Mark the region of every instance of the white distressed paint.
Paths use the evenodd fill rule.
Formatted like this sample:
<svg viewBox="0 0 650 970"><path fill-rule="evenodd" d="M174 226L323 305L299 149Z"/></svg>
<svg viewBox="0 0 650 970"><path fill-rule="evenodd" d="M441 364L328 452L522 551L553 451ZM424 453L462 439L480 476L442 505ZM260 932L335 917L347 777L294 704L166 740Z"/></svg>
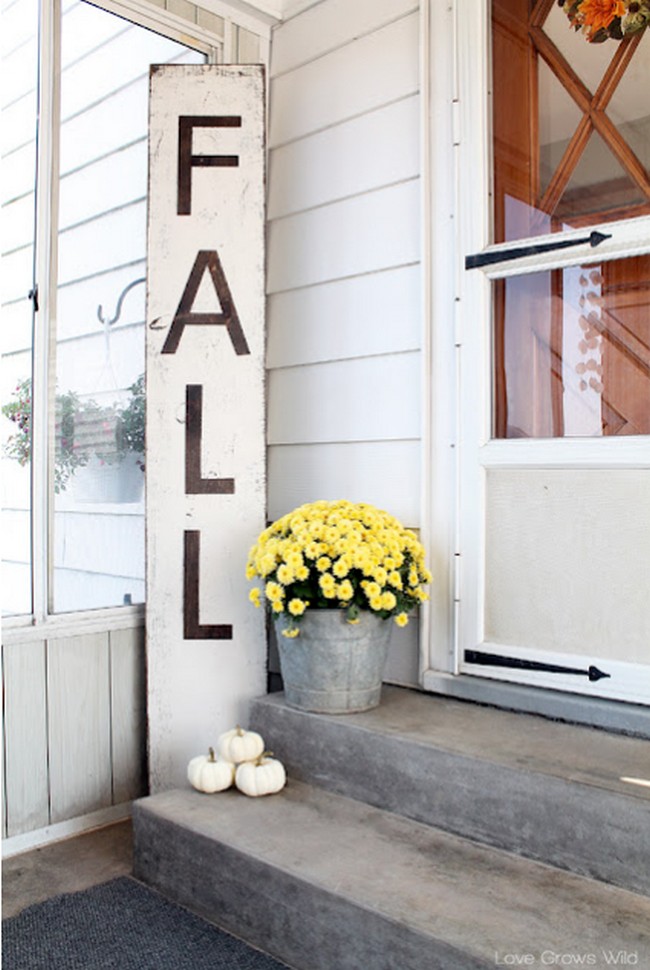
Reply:
<svg viewBox="0 0 650 970"><path fill-rule="evenodd" d="M246 719L249 700L265 691L265 638L263 614L249 605L244 570L247 551L265 524L264 356L264 126L263 71L261 67L161 67L152 74L150 121L150 186L147 333L147 638L150 783L153 791L184 784L188 758L214 744L219 733ZM160 353L198 251L217 250L251 353L237 356L225 326L186 326L175 354ZM195 129L193 150L208 154L238 154L239 167L194 167L191 172L192 214L177 216L178 116L242 116L241 128ZM235 478L235 494L185 495L185 386L203 385L203 477ZM201 532L199 623L233 625L232 639L183 639L183 539L185 530ZM203 285L197 296L196 311L220 311L212 285Z"/></svg>

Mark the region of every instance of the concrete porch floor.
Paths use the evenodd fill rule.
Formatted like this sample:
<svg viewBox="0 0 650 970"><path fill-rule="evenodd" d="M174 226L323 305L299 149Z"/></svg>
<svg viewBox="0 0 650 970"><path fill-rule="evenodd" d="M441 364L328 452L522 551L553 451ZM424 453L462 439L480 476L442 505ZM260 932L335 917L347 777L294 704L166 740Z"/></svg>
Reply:
<svg viewBox="0 0 650 970"><path fill-rule="evenodd" d="M2 919L14 916L26 907L57 895L79 891L122 875L130 875L132 871L132 823L128 819L10 857L2 862Z"/></svg>

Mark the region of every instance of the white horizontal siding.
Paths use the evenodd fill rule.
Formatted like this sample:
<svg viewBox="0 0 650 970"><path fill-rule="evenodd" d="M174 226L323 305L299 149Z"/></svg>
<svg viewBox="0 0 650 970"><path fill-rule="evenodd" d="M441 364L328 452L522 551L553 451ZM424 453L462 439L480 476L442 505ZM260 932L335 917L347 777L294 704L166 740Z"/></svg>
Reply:
<svg viewBox="0 0 650 970"><path fill-rule="evenodd" d="M275 370L270 374L268 426L269 444L350 441L371 441L391 439L418 439L420 432L419 394L420 352L401 353Z"/></svg>
<svg viewBox="0 0 650 970"><path fill-rule="evenodd" d="M396 185L272 222L269 227L268 250L268 292L271 293L413 263L419 261L419 179ZM364 324L370 327L371 319Z"/></svg>
<svg viewBox="0 0 650 970"><path fill-rule="evenodd" d="M366 502L388 510L406 525L417 526L419 522L419 440L401 441L348 442L327 444L277 445L270 449L268 469L269 479L268 514L271 519L278 518L287 511L304 503L320 499L332 501L342 499L355 502Z"/></svg>
<svg viewBox="0 0 650 970"><path fill-rule="evenodd" d="M418 15L412 14L303 66L299 69L272 79L270 87L271 99L269 145L273 148L317 130L337 123L414 93L418 90Z"/></svg>
<svg viewBox="0 0 650 970"><path fill-rule="evenodd" d="M267 311L267 363L269 368L419 349L420 344L420 311L419 266L415 264L274 294L269 297Z"/></svg>
<svg viewBox="0 0 650 970"><path fill-rule="evenodd" d="M2 167L3 197L8 200L15 198L33 190L36 166L36 145L33 132L32 139L26 144L19 147L2 157Z"/></svg>
<svg viewBox="0 0 650 970"><path fill-rule="evenodd" d="M271 57L268 213L267 290L268 442L268 515L274 519L298 505L321 498L370 502L389 511L410 527L420 525L420 383L421 359L419 14L414 0L323 0L274 30ZM417 626L413 625L394 639L388 676L398 683L418 684Z"/></svg>
<svg viewBox="0 0 650 970"><path fill-rule="evenodd" d="M350 0L331 0L316 5L299 16L290 20L274 34L271 63L271 77L291 70L357 38L372 32L414 10L418 6L411 0L356 0L351 5Z"/></svg>
<svg viewBox="0 0 650 970"><path fill-rule="evenodd" d="M280 147L270 153L268 218L273 219L372 189L413 178L419 174L419 97L411 95L404 99Z"/></svg>
<svg viewBox="0 0 650 970"><path fill-rule="evenodd" d="M57 335L59 346L65 341L87 334L100 332L102 328L98 315L99 307L104 319L111 320L116 316L119 298L124 289L131 283L139 279L144 280L146 269L144 257L128 265L111 269L102 275L76 279L63 287L59 288L57 303L58 318ZM145 284L141 283L127 294L122 304L119 320L110 326L112 332L124 326L143 323L145 314Z"/></svg>
<svg viewBox="0 0 650 970"><path fill-rule="evenodd" d="M144 197L147 191L147 142L144 134L138 142L115 150L107 156L95 160L63 176L60 183L59 204L59 227L64 229L80 221L86 221L105 212Z"/></svg>
<svg viewBox="0 0 650 970"><path fill-rule="evenodd" d="M107 213L64 230L59 236L59 281L62 285L71 280L100 273L127 262L140 260L145 252L146 236L146 199L137 202Z"/></svg>

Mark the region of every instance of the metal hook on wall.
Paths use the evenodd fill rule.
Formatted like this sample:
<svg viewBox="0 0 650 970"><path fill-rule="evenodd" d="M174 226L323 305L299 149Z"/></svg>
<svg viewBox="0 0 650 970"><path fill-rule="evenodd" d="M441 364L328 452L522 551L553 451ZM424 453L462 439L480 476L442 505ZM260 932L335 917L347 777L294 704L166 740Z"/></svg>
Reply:
<svg viewBox="0 0 650 970"><path fill-rule="evenodd" d="M146 281L145 277L134 280L123 289L118 299L115 314L116 315L109 319L104 316L103 308L100 304L97 309L97 315L100 322L104 327L112 326L119 318L121 314L123 302L128 292L136 286Z"/></svg>

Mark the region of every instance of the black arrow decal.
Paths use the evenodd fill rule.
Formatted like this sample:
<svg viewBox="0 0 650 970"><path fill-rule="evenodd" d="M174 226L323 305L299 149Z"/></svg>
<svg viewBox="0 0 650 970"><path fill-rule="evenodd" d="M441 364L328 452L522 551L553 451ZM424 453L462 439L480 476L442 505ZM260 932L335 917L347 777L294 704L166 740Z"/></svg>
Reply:
<svg viewBox="0 0 650 970"><path fill-rule="evenodd" d="M473 650L466 650L464 654L465 663L514 669L530 670L571 675L586 676L592 683L604 678L609 678L611 675L602 671L593 664L586 669L568 667L540 662L526 660Z"/></svg>
<svg viewBox="0 0 650 970"><path fill-rule="evenodd" d="M562 249L589 243L593 249L607 239L611 238L611 234L606 234L596 231L592 231L589 236L567 239L559 239L553 242L535 244L498 251L484 252L466 256L465 265L466 269L478 268L486 265L510 261L524 257Z"/></svg>

